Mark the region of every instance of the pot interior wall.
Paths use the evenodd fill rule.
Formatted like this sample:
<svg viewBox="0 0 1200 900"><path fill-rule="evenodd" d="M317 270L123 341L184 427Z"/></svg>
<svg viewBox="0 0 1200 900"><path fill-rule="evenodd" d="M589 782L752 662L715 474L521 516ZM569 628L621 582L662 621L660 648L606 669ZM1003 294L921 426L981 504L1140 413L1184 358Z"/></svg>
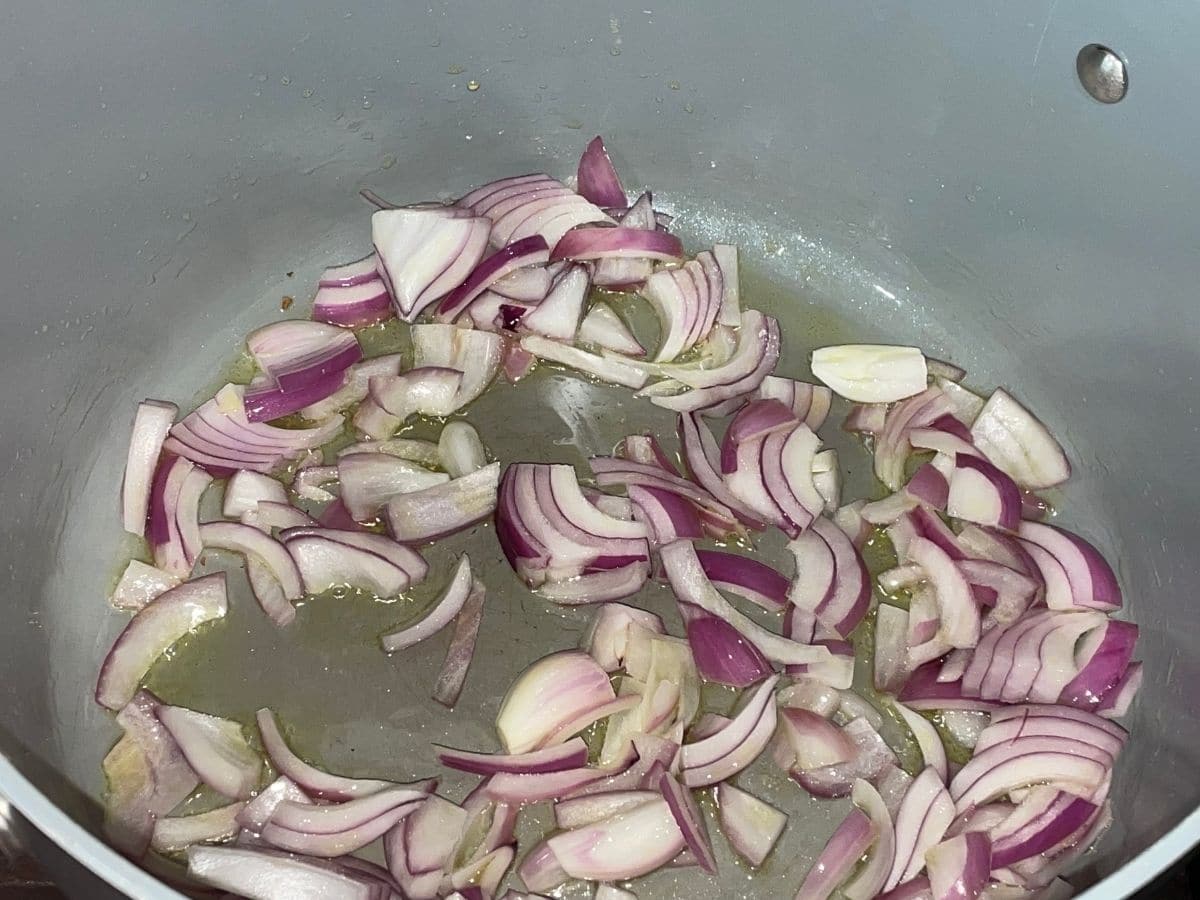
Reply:
<svg viewBox="0 0 1200 900"><path fill-rule="evenodd" d="M1197 807L1200 725L1195 701L1197 609L1185 587L1194 583L1198 512L1193 402L1200 315L1193 293L1200 173L1181 119L1194 85L1180 37L1200 25L1196 8L1179 3L1163 27L1073 1L964 8L959 4L803 3L748 10L726 4L441 3L259 4L251 8L127 2L116 15L81 2L43 6L11 4L0 37L0 272L0 371L0 494L8 611L0 652L0 747L49 796L94 827L100 760L115 732L89 698L97 665L120 622L103 601L121 551L114 504L133 402L149 395L191 404L236 355L239 335L277 316L283 294L304 309L320 266L361 255L368 242L368 211L354 194L363 186L402 201L452 195L488 178L538 169L566 176L589 137L603 132L629 187L652 186L694 247L716 238L737 240L764 302L783 317L794 374L802 374L804 348L850 337L915 343L966 366L975 385L1008 384L1060 430L1078 473L1060 497L1065 520L1116 559L1148 674L1116 785L1118 833L1089 862L1088 880L1110 873ZM235 621L243 686L178 683L178 690L238 714L267 702L328 725L306 748L346 768L369 771L373 762L406 774L376 723L405 734L404 746L423 747L433 738L482 742L494 691L548 643L570 643L579 621L530 608L511 590L497 620L510 642L476 674L474 713L434 723L421 673L437 663L433 649L403 666L378 654L367 631L324 609L330 628L359 628L362 651L313 645L297 659L243 607ZM1073 73L1075 51L1093 39L1111 43L1130 58L1133 89L1123 104L1103 108L1081 92ZM578 386L538 431L578 440L580 405L601 409L594 450L624 427L610 393ZM285 689L302 664L313 666L301 696ZM825 808L807 828L824 831L837 814Z"/></svg>

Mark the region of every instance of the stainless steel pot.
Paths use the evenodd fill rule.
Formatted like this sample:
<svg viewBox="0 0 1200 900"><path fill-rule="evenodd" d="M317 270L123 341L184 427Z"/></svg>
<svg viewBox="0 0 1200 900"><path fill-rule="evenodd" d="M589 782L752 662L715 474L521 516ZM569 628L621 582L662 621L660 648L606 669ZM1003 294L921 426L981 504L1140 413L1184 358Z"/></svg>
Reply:
<svg viewBox="0 0 1200 900"><path fill-rule="evenodd" d="M96 667L119 623L102 598L120 551L114 501L133 402L150 394L190 402L251 326L277 316L281 294L305 299L320 264L352 257L368 240L358 187L412 200L528 169L567 174L586 138L603 132L630 182L649 185L678 212L688 239L737 238L753 274L787 289L763 300L784 313L797 358L815 341L849 334L912 341L967 366L979 384L1009 383L1063 433L1077 473L1064 495L1069 520L1118 560L1148 673L1116 784L1117 828L1078 877L1099 896L1127 895L1200 839L1200 725L1195 521L1200 517L1194 403L1200 321L1195 285L1200 186L1193 119L1200 9L1174 1L1154 8L1048 0L994 4L862 2L769 4L487 2L206 4L13 1L0 24L0 372L0 508L5 509L0 567L7 575L5 627L0 642L0 789L36 826L101 879L134 898L168 896L170 892L98 840L99 763L114 730L89 697ZM538 642L569 642L578 624L526 609L510 594L472 710L447 724L434 720L423 695L374 650L329 656L305 689L310 716L322 716L305 749L345 768L406 767L402 752L378 737L378 720L414 748L435 735L478 740L496 697L488 687L536 655ZM261 640L237 683L210 691L212 703L230 710L286 701L284 647L251 630L238 652ZM1115 106L1096 103L1077 80L1076 53L1092 41L1112 46L1129 65L1129 96ZM605 411L608 395L584 393L560 405L559 431L581 402ZM357 699L365 683L391 691L367 703ZM99 896L94 882L67 885L78 897ZM795 850L793 887L810 858ZM836 815L827 811L809 829L818 835Z"/></svg>

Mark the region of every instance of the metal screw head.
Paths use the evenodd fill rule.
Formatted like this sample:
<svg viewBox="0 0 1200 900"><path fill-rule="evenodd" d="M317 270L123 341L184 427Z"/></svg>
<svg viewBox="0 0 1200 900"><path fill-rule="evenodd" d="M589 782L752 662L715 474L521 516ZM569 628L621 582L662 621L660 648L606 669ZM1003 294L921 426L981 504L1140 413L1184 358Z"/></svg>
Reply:
<svg viewBox="0 0 1200 900"><path fill-rule="evenodd" d="M1076 63L1077 75L1084 89L1097 101L1108 104L1116 103L1124 98L1128 89L1128 73L1126 63L1111 49L1102 45L1093 43L1085 46L1078 53Z"/></svg>

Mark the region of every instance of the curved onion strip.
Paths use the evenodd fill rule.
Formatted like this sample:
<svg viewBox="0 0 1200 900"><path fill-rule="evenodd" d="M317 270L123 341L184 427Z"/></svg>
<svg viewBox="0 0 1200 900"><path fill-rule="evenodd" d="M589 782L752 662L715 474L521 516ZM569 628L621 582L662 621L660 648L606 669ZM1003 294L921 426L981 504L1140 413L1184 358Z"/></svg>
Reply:
<svg viewBox="0 0 1200 900"><path fill-rule="evenodd" d="M522 268L545 264L549 258L549 247L545 239L538 234L514 241L481 261L463 283L446 295L438 304L436 318L439 322L449 323L457 319L480 294L497 281Z"/></svg>
<svg viewBox="0 0 1200 900"><path fill-rule="evenodd" d="M764 378L757 391L757 396L764 399L776 399L791 409L796 417L814 431L823 425L828 415L832 401L832 392L828 387L776 376L770 375Z"/></svg>
<svg viewBox="0 0 1200 900"><path fill-rule="evenodd" d="M703 537L703 530L695 509L686 499L675 493L651 486L630 484L626 491L634 506L635 518L644 523L649 534L652 547L673 542L679 539L699 539Z"/></svg>
<svg viewBox="0 0 1200 900"><path fill-rule="evenodd" d="M225 796L235 799L248 799L259 781L262 770L261 759L245 740L240 723L205 714L181 707L162 705L156 711L158 718L177 743L193 769L203 782Z"/></svg>
<svg viewBox="0 0 1200 900"><path fill-rule="evenodd" d="M254 900L270 900L279 896L300 897L321 897L327 900L378 900L383 889L381 883L351 869L334 868L322 861L305 859L284 853L255 848L194 845L187 849L188 876L198 882Z"/></svg>
<svg viewBox="0 0 1200 900"><path fill-rule="evenodd" d="M242 802L235 802L202 813L183 816L164 817L156 820L150 845L156 852L167 854L182 851L194 844L225 841L235 837L241 829L237 817L246 804Z"/></svg>
<svg viewBox="0 0 1200 900"><path fill-rule="evenodd" d="M986 460L960 453L956 458L944 505L949 515L963 520L1015 530L1021 521L1022 503L1020 490L1008 475Z"/></svg>
<svg viewBox="0 0 1200 900"><path fill-rule="evenodd" d="M580 159L577 174L578 191L583 197L601 207L622 206L626 203L625 193L617 173L609 157L602 138L598 136L589 142Z"/></svg>
<svg viewBox="0 0 1200 900"><path fill-rule="evenodd" d="M793 769L789 773L806 791L815 796L823 798L841 797L850 793L856 778L874 782L898 764L895 755L867 718L861 717L849 721L842 729L845 735L857 749L856 757L848 762L812 769Z"/></svg>
<svg viewBox="0 0 1200 900"><path fill-rule="evenodd" d="M147 400L139 403L134 420L127 457L122 492L122 513L124 530L140 536L144 534L150 497L151 485L161 450L178 410L177 405L161 401Z"/></svg>
<svg viewBox="0 0 1200 900"><path fill-rule="evenodd" d="M381 640L384 651L390 653L408 648L432 636L451 623L463 608L471 592L473 583L470 561L467 555L463 554L450 584L432 610L424 618L414 625L402 630L383 635Z"/></svg>
<svg viewBox="0 0 1200 900"><path fill-rule="evenodd" d="M637 877L658 868L675 857L685 847L685 841L666 800L655 800L598 823L550 837L546 842L565 872L572 877L604 881L614 881Z"/></svg>
<svg viewBox="0 0 1200 900"><path fill-rule="evenodd" d="M647 382L647 373L634 364L604 357L536 335L524 335L520 341L521 348L539 358L571 367L595 376L602 380L622 385L637 390Z"/></svg>
<svg viewBox="0 0 1200 900"><path fill-rule="evenodd" d="M677 237L663 232L643 230L618 226L611 228L590 228L578 229L565 233L552 248L551 259L597 260L627 258L643 258L670 262L684 257L683 246Z"/></svg>
<svg viewBox="0 0 1200 900"><path fill-rule="evenodd" d="M271 845L294 853L325 858L339 857L355 852L380 837L399 822L419 808L421 802L417 801L398 806L360 826L333 833L317 833L296 831L271 822L267 824L260 835L263 841ZM325 809L330 808L313 806L309 809Z"/></svg>
<svg viewBox="0 0 1200 900"><path fill-rule="evenodd" d="M432 696L439 703L452 709L461 694L474 652L481 620L486 591L485 586L476 579L466 600L455 621L455 626L447 652L436 682Z"/></svg>
<svg viewBox="0 0 1200 900"><path fill-rule="evenodd" d="M349 263L325 268L318 280L318 285L324 287L346 287L369 282L379 278L377 256L373 252L366 257Z"/></svg>
<svg viewBox="0 0 1200 900"><path fill-rule="evenodd" d="M1035 522L1022 522L1017 533L1032 554L1031 544L1045 552L1033 556L1047 583L1046 605L1053 609L1073 607L1091 608L1109 611L1121 608L1122 595L1114 573L1099 551L1085 540L1063 529ZM1052 582L1052 567L1045 562L1047 557L1052 558L1062 572L1067 586L1066 590L1054 589L1058 581Z"/></svg>
<svg viewBox="0 0 1200 900"><path fill-rule="evenodd" d="M780 676L773 676L757 688L744 709L721 731L696 743L684 744L679 752L683 783L691 787L704 786L725 780L740 771L754 761L766 746L774 732L777 719L774 692Z"/></svg>
<svg viewBox="0 0 1200 900"><path fill-rule="evenodd" d="M561 726L587 711L612 701L615 696L607 674L592 658L582 651L562 651L544 657L531 665L511 685L498 713L496 725L503 745L509 753L524 753L543 745L544 740L558 731Z"/></svg>
<svg viewBox="0 0 1200 900"><path fill-rule="evenodd" d="M321 285L313 300L312 318L316 321L347 328L359 328L379 323L393 317L394 313L390 296L382 279L377 278L354 285L337 286Z"/></svg>
<svg viewBox="0 0 1200 900"><path fill-rule="evenodd" d="M948 554L932 541L921 537L915 537L908 546L906 556L912 562L922 567L935 592L939 619L938 636L952 647L971 648L979 642L981 622L979 610L965 577Z"/></svg>
<svg viewBox="0 0 1200 900"><path fill-rule="evenodd" d="M409 461L381 453L353 453L339 457L335 473L340 486L341 499L351 517L357 521L369 522L389 500L396 496L449 482L450 476L443 472L434 472Z"/></svg>
<svg viewBox="0 0 1200 900"><path fill-rule="evenodd" d="M665 634L665 627L660 617L650 612L618 603L607 603L598 609L580 644L607 673L620 669L624 662L630 627L635 624L655 634Z"/></svg>
<svg viewBox="0 0 1200 900"><path fill-rule="evenodd" d="M780 611L786 607L789 580L775 569L755 559L721 551L700 549L696 552L700 563L711 582L718 588L737 595L768 611Z"/></svg>
<svg viewBox="0 0 1200 900"><path fill-rule="evenodd" d="M931 890L934 897L977 897L988 880L992 867L992 846L988 835L979 831L970 831L937 844L926 852L926 861Z"/></svg>
<svg viewBox="0 0 1200 900"><path fill-rule="evenodd" d="M831 837L810 870L796 896L796 900L828 900L859 863L860 859L869 848L875 836L871 819L860 810L854 808L842 822Z"/></svg>
<svg viewBox="0 0 1200 900"><path fill-rule="evenodd" d="M646 355L646 350L639 342L622 319L606 302L595 302L580 323L577 336L579 341L586 343L627 356L642 357Z"/></svg>
<svg viewBox="0 0 1200 900"><path fill-rule="evenodd" d="M225 573L215 573L186 582L162 594L150 602L133 617L114 642L102 664L95 692L96 702L112 710L119 710L134 697L140 681L156 660L178 640L204 623L224 616L228 610Z"/></svg>
<svg viewBox="0 0 1200 900"><path fill-rule="evenodd" d="M788 820L788 816L760 799L739 789L728 782L721 782L716 789L716 798L721 829L735 853L756 869L762 865L778 841Z"/></svg>
<svg viewBox="0 0 1200 900"><path fill-rule="evenodd" d="M162 570L135 559L128 564L110 598L110 603L114 608L137 612L156 597L180 584L180 579Z"/></svg>
<svg viewBox="0 0 1200 900"><path fill-rule="evenodd" d="M678 422L678 429L685 462L693 480L746 525L755 528L763 528L755 512L738 498L729 488L719 470L719 452L717 444L706 423L695 413L681 413Z"/></svg>
<svg viewBox="0 0 1200 900"><path fill-rule="evenodd" d="M853 784L851 795L854 804L870 818L874 834L874 838L865 862L853 879L843 886L842 891L848 900L869 900L877 895L884 885L895 859L895 833L892 817L879 791L867 781L860 779Z"/></svg>
<svg viewBox="0 0 1200 900"><path fill-rule="evenodd" d="M713 875L717 875L717 866L712 847L702 816L689 790L668 773L664 772L658 779L657 787L665 800L688 847L695 856L698 864L703 870Z"/></svg>
<svg viewBox="0 0 1200 900"><path fill-rule="evenodd" d="M568 606L609 602L626 598L635 594L643 587L649 577L650 563L644 560L638 560L619 567L576 576L563 580L549 580L538 586L537 592L546 599L561 605Z"/></svg>
<svg viewBox="0 0 1200 900"><path fill-rule="evenodd" d="M659 406L679 412L689 412L707 408L755 390L766 376L773 371L780 354L780 332L777 320L752 310L743 313L743 323L739 331L738 345L733 357L725 365L706 370L682 371L675 373L675 379L692 388L679 394L652 397L652 402ZM694 386L697 381L702 382L702 386Z"/></svg>
<svg viewBox="0 0 1200 900"><path fill-rule="evenodd" d="M777 663L786 664L822 663L829 660L831 656L827 648L800 644L770 632L741 613L719 594L705 575L692 543L680 541L660 549L660 557L674 592L679 600L698 606L730 623L768 658Z"/></svg>
<svg viewBox="0 0 1200 900"><path fill-rule="evenodd" d="M729 507L703 488L681 477L664 470L658 465L611 457L594 457L588 460L600 487L634 484L661 488L685 497L695 505L706 528L710 530L717 529L723 534L737 529L736 513Z"/></svg>
<svg viewBox="0 0 1200 900"><path fill-rule="evenodd" d="M587 266L581 264L569 265L555 282L546 297L532 309L524 314L517 326L517 331L534 333L550 339L569 343L573 341L579 328L591 283Z"/></svg>
<svg viewBox="0 0 1200 900"><path fill-rule="evenodd" d="M847 635L861 620L869 606L871 585L862 557L847 535L830 520L819 515L799 538L789 543L788 548L796 558L797 576L790 589L789 600L797 607L810 612L840 635Z"/></svg>
<svg viewBox="0 0 1200 900"><path fill-rule="evenodd" d="M681 602L679 606L686 628L687 638L700 676L707 681L725 684L738 688L744 688L757 683L774 671L759 649L740 634L735 627L723 619L693 605Z"/></svg>
<svg viewBox="0 0 1200 900"><path fill-rule="evenodd" d="M255 528L239 523L215 522L202 525L199 530L204 547L213 547L240 553L245 557L254 556L267 565L273 575L280 584L287 599L292 600L300 599L305 593L300 570L284 545Z"/></svg>
<svg viewBox="0 0 1200 900"><path fill-rule="evenodd" d="M922 754L924 766L933 768L944 783L948 780L948 763L945 748L936 729L929 720L911 710L900 702L895 702L894 707L912 733Z"/></svg>
<svg viewBox="0 0 1200 900"><path fill-rule="evenodd" d="M628 434L617 446L614 455L618 457L649 465L656 465L671 475L679 475L679 469L653 434Z"/></svg>
<svg viewBox="0 0 1200 900"><path fill-rule="evenodd" d="M841 764L855 759L860 751L843 730L817 712L790 704L781 709L781 735L787 746L787 752L782 744L778 749L776 759L784 768L806 770Z"/></svg>
<svg viewBox="0 0 1200 900"><path fill-rule="evenodd" d="M386 506L387 521L394 538L404 543L416 543L431 540L459 531L476 523L492 513L495 508L500 471L499 463L493 463L471 474L428 489L395 497Z"/></svg>
<svg viewBox="0 0 1200 900"><path fill-rule="evenodd" d="M328 800L348 800L369 795L397 785L393 782L374 779L356 779L330 774L307 764L291 751L280 732L274 715L268 708L257 710L256 719L264 749L276 771L290 779L304 791L312 796ZM420 790L431 791L435 783L427 782L415 786Z"/></svg>
<svg viewBox="0 0 1200 900"><path fill-rule="evenodd" d="M146 536L152 552L155 566L180 579L186 578L190 574L192 566L188 559L180 531L180 500L184 485L194 469L194 465L185 458L164 453L151 484Z"/></svg>
<svg viewBox="0 0 1200 900"><path fill-rule="evenodd" d="M592 794L560 801L554 804L555 824L562 829L570 829L592 824L659 798L661 794L648 790L632 790Z"/></svg>
<svg viewBox="0 0 1200 900"><path fill-rule="evenodd" d="M896 851L893 865L885 883L885 888L890 889L915 877L925 867L925 852L940 842L955 815L955 806L940 777L932 767L926 767L913 781L904 797L895 818Z"/></svg>

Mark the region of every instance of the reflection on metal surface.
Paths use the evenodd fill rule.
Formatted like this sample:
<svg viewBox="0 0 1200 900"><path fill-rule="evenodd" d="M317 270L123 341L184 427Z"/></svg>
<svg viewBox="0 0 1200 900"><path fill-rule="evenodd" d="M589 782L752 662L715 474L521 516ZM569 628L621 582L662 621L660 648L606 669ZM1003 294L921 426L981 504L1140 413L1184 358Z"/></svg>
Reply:
<svg viewBox="0 0 1200 900"><path fill-rule="evenodd" d="M1116 103L1124 98L1128 89L1128 73L1126 63L1117 53L1105 46L1093 43L1085 46L1078 53L1076 63L1077 74L1084 89L1097 101L1108 104Z"/></svg>

